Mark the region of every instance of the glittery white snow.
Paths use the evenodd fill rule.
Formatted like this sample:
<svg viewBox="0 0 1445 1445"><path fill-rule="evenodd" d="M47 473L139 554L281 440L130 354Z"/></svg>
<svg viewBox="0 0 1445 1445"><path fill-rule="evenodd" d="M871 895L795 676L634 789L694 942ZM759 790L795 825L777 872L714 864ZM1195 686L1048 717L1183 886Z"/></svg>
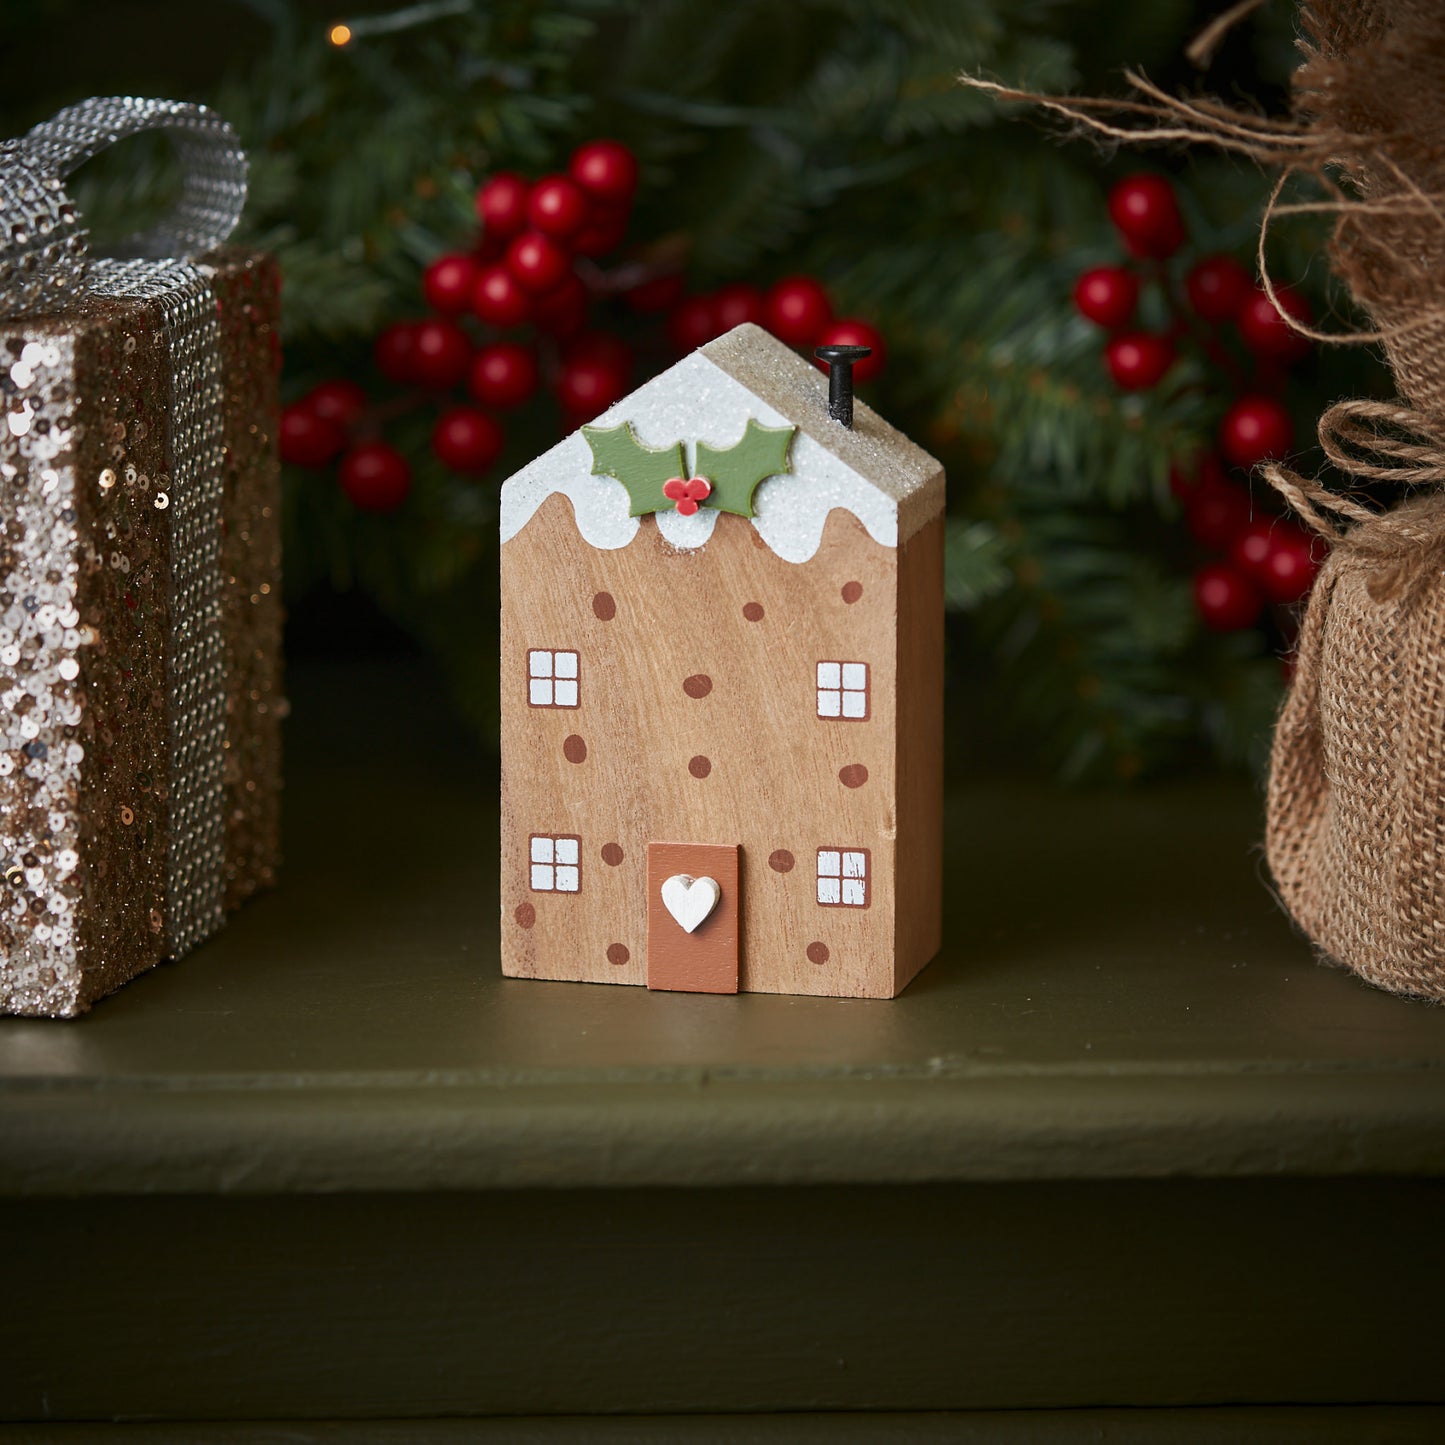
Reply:
<svg viewBox="0 0 1445 1445"><path fill-rule="evenodd" d="M826 407L827 382L820 371L760 328L746 324L693 353L613 406L593 423L602 428L630 422L640 442L656 448L683 441L690 476L699 440L724 449L739 441L750 418L768 427L795 426L790 472L763 480L754 495L754 527L779 558L799 564L817 552L829 513L836 507L852 513L879 544L894 548L943 508L943 473L940 464L858 401L852 431L829 419ZM580 534L593 546L606 551L627 546L637 534L641 519L629 516L629 496L620 481L591 474L592 454L579 431L534 460L503 484L500 505L501 541L519 533L548 496L560 493L570 500ZM698 549L709 541L719 513L707 506L688 517L669 510L655 514L661 535L677 549Z"/></svg>

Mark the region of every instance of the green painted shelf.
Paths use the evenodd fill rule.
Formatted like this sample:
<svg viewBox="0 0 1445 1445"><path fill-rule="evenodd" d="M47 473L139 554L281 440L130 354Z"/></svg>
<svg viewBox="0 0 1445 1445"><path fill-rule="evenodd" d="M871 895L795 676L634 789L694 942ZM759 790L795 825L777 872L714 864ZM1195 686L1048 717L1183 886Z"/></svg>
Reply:
<svg viewBox="0 0 1445 1445"><path fill-rule="evenodd" d="M1253 1404L1436 1404L1445 1399L1435 1306L1445 1285L1445 1011L1384 996L1315 961L1270 900L1257 848L1258 802L1242 787L1199 783L1125 795L1061 793L1042 784L973 777L950 795L946 950L898 1001L651 995L642 989L502 980L497 969L495 767L437 723L427 694L404 670L353 667L305 670L295 678L285 881L193 957L140 979L75 1023L0 1022L0 1227L10 1244L9 1303L0 1332L0 1416L11 1419L425 1417L582 1412L925 1410Z"/></svg>

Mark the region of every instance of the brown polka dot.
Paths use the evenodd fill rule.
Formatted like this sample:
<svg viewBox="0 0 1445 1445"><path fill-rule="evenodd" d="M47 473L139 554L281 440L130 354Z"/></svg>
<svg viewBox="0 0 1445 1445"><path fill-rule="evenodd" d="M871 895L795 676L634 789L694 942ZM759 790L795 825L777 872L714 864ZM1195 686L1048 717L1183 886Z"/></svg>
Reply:
<svg viewBox="0 0 1445 1445"><path fill-rule="evenodd" d="M769 860L769 867L778 873L786 873L792 870L795 865L794 855L786 849L778 849L771 853Z"/></svg>
<svg viewBox="0 0 1445 1445"><path fill-rule="evenodd" d="M585 761L587 757L587 746L582 736L573 733L565 738L563 744L563 751L565 759L574 764L579 764Z"/></svg>
<svg viewBox="0 0 1445 1445"><path fill-rule="evenodd" d="M514 917L516 922L522 929L527 930L532 928L536 920L536 911L533 905L529 903L522 903L515 910Z"/></svg>
<svg viewBox="0 0 1445 1445"><path fill-rule="evenodd" d="M763 606L756 602L749 602L743 606L742 612L745 619L751 622L761 621L765 614Z"/></svg>
<svg viewBox="0 0 1445 1445"><path fill-rule="evenodd" d="M703 755L695 755L690 760L688 766L689 773L695 778L704 779L708 777L711 771L712 765L709 759Z"/></svg>
<svg viewBox="0 0 1445 1445"><path fill-rule="evenodd" d="M827 963L830 956L830 951L826 945L820 941L814 941L807 946L806 955L810 962L819 965Z"/></svg>
<svg viewBox="0 0 1445 1445"><path fill-rule="evenodd" d="M855 789L865 784L869 775L866 766L857 763L844 766L839 772L838 776L843 785L851 789Z"/></svg>
<svg viewBox="0 0 1445 1445"><path fill-rule="evenodd" d="M602 846L601 853L602 860L608 865L614 867L621 864L624 859L624 851L618 843L610 842Z"/></svg>
<svg viewBox="0 0 1445 1445"><path fill-rule="evenodd" d="M841 590L842 599L848 604L852 604L858 601L863 594L862 584L854 580L846 583Z"/></svg>
<svg viewBox="0 0 1445 1445"><path fill-rule="evenodd" d="M626 946L620 943L613 943L607 948L606 955L607 961L614 966L623 966L630 960L630 951Z"/></svg>
<svg viewBox="0 0 1445 1445"><path fill-rule="evenodd" d="M592 609L596 617L604 622L613 620L617 610L615 600L610 593L603 591L595 594L592 600Z"/></svg>
<svg viewBox="0 0 1445 1445"><path fill-rule="evenodd" d="M694 674L686 678L682 684L684 692L688 697L696 699L704 698L711 692L713 685L710 677L705 674Z"/></svg>

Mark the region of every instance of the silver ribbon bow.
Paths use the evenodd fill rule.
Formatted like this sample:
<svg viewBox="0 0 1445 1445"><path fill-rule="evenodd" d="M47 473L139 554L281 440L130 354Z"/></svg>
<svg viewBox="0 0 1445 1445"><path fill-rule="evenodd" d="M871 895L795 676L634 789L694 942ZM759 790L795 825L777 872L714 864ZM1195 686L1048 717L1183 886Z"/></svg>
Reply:
<svg viewBox="0 0 1445 1445"><path fill-rule="evenodd" d="M111 96L90 99L67 108L18 139L0 143L0 320L71 310L82 293L154 300L161 311L171 362L171 628L167 664L170 833L166 869L166 952L181 955L214 931L223 920L226 663L221 604L222 394L216 302L197 258L226 241L240 216L246 193L246 160L228 123L202 105ZM181 192L175 207L153 227L126 239L106 257L92 259L86 230L63 182L84 162L126 137L159 129L171 138L181 167Z"/></svg>
<svg viewBox="0 0 1445 1445"><path fill-rule="evenodd" d="M115 257L160 260L192 259L225 242L239 220L246 195L246 159L233 129L217 115L202 105L128 97L89 98L64 110L21 137L0 144L0 318L62 310L86 281L89 237L62 183L81 165L115 143L143 132L162 130L171 138L181 167L182 187L176 206L151 229L128 238L110 253Z"/></svg>

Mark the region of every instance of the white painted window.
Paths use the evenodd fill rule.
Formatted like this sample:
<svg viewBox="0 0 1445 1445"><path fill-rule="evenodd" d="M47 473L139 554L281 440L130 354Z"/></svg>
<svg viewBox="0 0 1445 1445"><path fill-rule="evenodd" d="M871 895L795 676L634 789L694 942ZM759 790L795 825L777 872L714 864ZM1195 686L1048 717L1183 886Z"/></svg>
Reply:
<svg viewBox="0 0 1445 1445"><path fill-rule="evenodd" d="M816 675L817 697L817 716L824 719L865 720L870 716L868 666L865 662L829 661L818 661Z"/></svg>
<svg viewBox="0 0 1445 1445"><path fill-rule="evenodd" d="M574 708L579 707L579 656L576 651L562 650L532 649L528 655L528 689L529 705L536 707Z"/></svg>
<svg viewBox="0 0 1445 1445"><path fill-rule="evenodd" d="M825 848L817 851L817 903L826 906L868 907L869 903L869 851L865 849Z"/></svg>
<svg viewBox="0 0 1445 1445"><path fill-rule="evenodd" d="M576 893L580 892L580 838L575 835L531 835L530 840L530 884L532 891L545 892Z"/></svg>

